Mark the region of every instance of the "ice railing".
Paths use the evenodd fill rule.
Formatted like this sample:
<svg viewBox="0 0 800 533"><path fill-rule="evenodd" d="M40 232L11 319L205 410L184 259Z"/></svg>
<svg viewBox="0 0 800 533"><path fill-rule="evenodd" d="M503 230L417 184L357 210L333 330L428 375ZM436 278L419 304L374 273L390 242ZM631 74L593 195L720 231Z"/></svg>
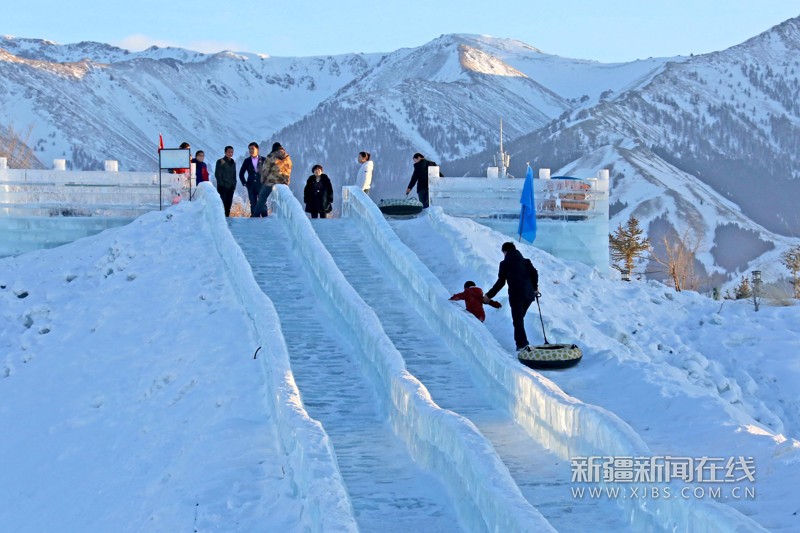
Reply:
<svg viewBox="0 0 800 533"><path fill-rule="evenodd" d="M431 205L441 206L445 212L454 216L510 218L518 218L520 211L520 198L525 179L497 179L466 177L456 178L452 177L440 178L433 177L429 180ZM585 179L549 178L547 179L534 179L534 199L537 211L537 218L560 218L577 220L591 218L608 217L609 197L609 180L596 178Z"/></svg>
<svg viewBox="0 0 800 533"><path fill-rule="evenodd" d="M313 531L331 531L354 532L358 530L351 503L328 436L321 424L310 416L304 408L290 365L287 348L283 336L278 315L271 301L261 290L243 253L231 235L226 223L220 197L211 185L201 184L196 195L218 253L228 272L230 280L250 319L257 339L262 349L258 354L268 393L265 403L270 410L270 417L277 421L279 436L291 468L287 474L294 480L295 488L307 511L306 524L298 524L298 529Z"/></svg>
<svg viewBox="0 0 800 533"><path fill-rule="evenodd" d="M158 172L76 171L28 169L0 169L0 214L30 216L135 216L170 205L180 199L189 200L190 174L162 174L162 183L160 187Z"/></svg>
<svg viewBox="0 0 800 533"><path fill-rule="evenodd" d="M366 358L362 362L372 380L376 378L375 389L384 405L394 432L406 442L409 452L415 460L438 475L451 494L458 513L470 530L507 531L553 531L552 527L540 513L526 501L491 445L470 421L436 404L423 384L407 371L403 358L385 332L374 310L362 299L340 271L332 257L317 236L306 214L287 186L279 185L274 188L270 200L270 209L285 220L295 247L304 259L318 290L327 295L328 303L339 313L347 331L361 348L358 353ZM344 188L344 196L359 195L362 203L371 201L359 188Z"/></svg>
<svg viewBox="0 0 800 533"><path fill-rule="evenodd" d="M512 354L504 350L490 332L470 315L459 310L449 302L450 294L438 279L396 235L374 203L356 188L346 187L343 192L343 214L355 219L385 255L383 263L392 265L399 284L406 289L407 301L456 353L462 354L470 368L498 385L494 390L516 421L538 442L564 459L581 456L643 457L653 455L641 437L627 424L615 415L597 406L584 403L566 394L551 380L520 365ZM629 514L631 524L642 530L661 528L668 531L765 531L757 523L730 507L719 503L678 499L632 499L616 500ZM469 253L454 245L455 254Z"/></svg>

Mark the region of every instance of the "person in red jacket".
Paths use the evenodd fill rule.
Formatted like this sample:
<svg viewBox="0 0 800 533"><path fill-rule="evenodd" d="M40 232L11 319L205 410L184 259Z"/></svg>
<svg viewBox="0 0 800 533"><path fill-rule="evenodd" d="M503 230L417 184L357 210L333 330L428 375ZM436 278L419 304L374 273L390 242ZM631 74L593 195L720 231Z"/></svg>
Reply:
<svg viewBox="0 0 800 533"><path fill-rule="evenodd" d="M451 296L449 300L461 301L465 301L466 309L475 316L482 322L485 320L485 313L483 308L484 300L484 295L482 289L476 286L473 281L467 281L464 285L464 291ZM495 308L503 307L500 303L490 299L487 304Z"/></svg>

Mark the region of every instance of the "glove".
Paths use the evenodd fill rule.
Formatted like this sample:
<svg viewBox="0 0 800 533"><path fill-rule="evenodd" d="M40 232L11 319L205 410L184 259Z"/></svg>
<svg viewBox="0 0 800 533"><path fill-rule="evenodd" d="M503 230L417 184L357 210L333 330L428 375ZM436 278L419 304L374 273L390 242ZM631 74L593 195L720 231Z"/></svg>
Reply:
<svg viewBox="0 0 800 533"><path fill-rule="evenodd" d="M537 290L535 292L535 296L537 299L541 297L541 293Z"/></svg>
<svg viewBox="0 0 800 533"><path fill-rule="evenodd" d="M502 304L498 302L493 300L490 300L486 303L489 305L494 308L496 308L498 309L502 307Z"/></svg>

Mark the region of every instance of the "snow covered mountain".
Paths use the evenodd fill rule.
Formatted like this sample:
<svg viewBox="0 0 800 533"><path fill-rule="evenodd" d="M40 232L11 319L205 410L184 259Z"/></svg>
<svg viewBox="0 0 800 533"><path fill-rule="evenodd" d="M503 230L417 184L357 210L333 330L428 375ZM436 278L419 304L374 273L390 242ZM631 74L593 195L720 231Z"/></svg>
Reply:
<svg viewBox="0 0 800 533"><path fill-rule="evenodd" d="M732 49L696 57L658 58L619 64L604 64L549 55L520 41L473 35L444 35L420 47L383 54L293 58L226 52L211 55L173 48L153 48L135 53L100 43L57 44L38 39L0 38L0 126L13 125L17 132L33 127L29 144L42 165L64 156L72 168L100 168L103 159L118 159L122 170L154 169L156 136L161 132L169 146L188 139L194 149L204 149L212 162L229 143L241 158L251 140L270 146L277 139L291 152L295 163L293 188L297 194L313 164L322 163L336 186L355 181L357 151L370 151L376 164L374 191L379 196L401 196L411 172L411 155L418 151L439 162L447 175L482 174L496 149L499 120L503 118L505 138L512 153L512 173L523 175L525 162L580 175L591 175L602 166L613 168L612 226L635 214L649 226L656 242L662 232L680 231L690 222L701 228L706 247L699 262L712 282L728 279L750 267L770 262L792 237L800 234L800 220L793 205L800 192L797 147L800 143L799 19L794 18ZM749 244L732 248L726 244L738 239Z"/></svg>
<svg viewBox="0 0 800 533"><path fill-rule="evenodd" d="M166 144L173 147L186 139L196 149L205 149L212 157L230 143L241 154L250 141L263 138L303 116L354 78L362 75L382 56L353 54L344 56L295 59L226 52L208 55L184 50L152 48L138 54L96 43L82 43L62 46L46 41L5 37L0 40L0 102L0 124L15 124L17 131L33 126L30 144L39 160L48 164L54 158L65 157L71 167L79 169L98 169L104 159L118 159L122 170L150 170L156 167L158 134L163 132Z"/></svg>
<svg viewBox="0 0 800 533"><path fill-rule="evenodd" d="M700 262L713 284L716 274L729 274L755 267L780 269L775 263L778 252L800 234L800 221L795 204L800 196L800 78L800 18L795 18L728 50L667 63L663 68L628 88L603 95L598 102L590 102L508 145L512 155L512 172L523 174L525 161L551 168L557 172L591 177L599 167L612 168L612 226L622 223L633 213L644 222L657 242L663 234L696 227L704 242ZM492 154L488 151L453 164L454 172L478 173Z"/></svg>
<svg viewBox="0 0 800 533"><path fill-rule="evenodd" d="M277 133L284 145L295 146L295 158L303 169L321 161L327 161L335 176L344 175L351 184L356 170L355 153L362 149L370 151L376 161L375 177L379 194L401 194L411 173L411 155L417 151L440 163L449 176L449 162L477 152L497 149L499 121L503 119L505 139L514 139L541 128L557 117L587 101L596 100L602 92L618 90L660 70L667 60L656 60L625 65L603 65L595 62L566 59L546 54L519 41L472 35L445 35L418 48L400 50L388 55L361 79L345 87L307 116Z"/></svg>
<svg viewBox="0 0 800 533"><path fill-rule="evenodd" d="M161 131L170 146L187 139L193 146L217 155L227 143L235 146L239 156L250 140L282 141L302 169L321 162L336 181L354 174L354 154L362 149L372 152L377 164L376 178L391 183L408 177L411 154L417 151L443 161L464 157L495 145L500 117L504 119L506 139L513 139L541 127L568 110L607 91L615 91L661 69L666 59L617 65L567 59L543 53L519 41L471 35L445 35L421 47L384 54L302 58L275 58L254 54L226 52L210 55L173 48L153 48L135 53L104 44L86 42L64 45L38 39L0 38L0 73L5 81L0 88L0 124L14 124L17 130L34 127L30 145L43 163L65 156L73 168L99 168L103 159L119 159L121 169L146 170L155 166L154 140Z"/></svg>

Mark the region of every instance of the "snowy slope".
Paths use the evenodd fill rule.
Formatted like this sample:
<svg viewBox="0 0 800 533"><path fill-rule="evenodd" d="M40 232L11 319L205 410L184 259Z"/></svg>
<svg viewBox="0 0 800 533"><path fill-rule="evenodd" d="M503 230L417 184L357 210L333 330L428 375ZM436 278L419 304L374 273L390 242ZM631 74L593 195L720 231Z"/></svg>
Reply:
<svg viewBox="0 0 800 533"><path fill-rule="evenodd" d="M310 472L293 469L279 438L309 440L270 416L275 381L263 379L250 352L258 342L251 327L257 318L248 316L237 297L252 274L230 278L230 262L240 260L232 248L223 256L207 253L214 245L208 234L217 231L195 205L182 204L165 212L146 215L132 224L56 249L1 260L0 298L2 363L0 416L3 426L15 429L0 441L0 486L16 488L0 507L2 522L19 531L61 530L151 529L169 531L192 527L198 529L251 530L263 527L293 531L300 520L308 520L295 482L312 472L330 486L330 472L317 462ZM568 394L613 413L629 424L655 454L700 457L755 456L757 498L723 501L769 529L790 531L798 527L796 501L791 496L800 466L798 404L800 377L794 357L800 344L797 307L765 307L755 315L745 302L718 303L691 293L676 294L657 284L619 282L602 278L582 265L559 260L530 246L521 248L540 268L546 326L551 340L576 340L585 350L585 360L574 370L546 374ZM503 236L466 220L453 219L433 210L428 217L395 223L393 227L445 287L458 291L466 278L486 287L493 281ZM509 358L513 357L508 306L488 313L486 328ZM432 286L415 288L437 306L461 307ZM377 315L391 314L396 301L370 297ZM283 328L266 312L258 321L276 334ZM531 339L538 339L536 311L531 311L526 322ZM458 327L484 328L465 314ZM357 322L367 315L351 311L345 320ZM266 344L258 359L276 356ZM358 336L373 337L377 330L371 327ZM335 247L335 228L325 238ZM425 438L442 437L428 429ZM499 477L488 483L500 490ZM578 433L573 441L592 440ZM473 449L488 459L489 450ZM561 484L548 490L569 490Z"/></svg>
<svg viewBox="0 0 800 533"><path fill-rule="evenodd" d="M668 62L680 62L687 59L682 57L666 58L652 58L625 63L601 63L597 61L567 58L545 53L521 41L474 35L462 35L475 46L542 85L562 97L585 105L597 100L606 91L620 93L643 83L662 70Z"/></svg>
<svg viewBox="0 0 800 533"><path fill-rule="evenodd" d="M800 344L800 307L763 307L757 314L746 301L720 303L693 293L677 293L656 283L626 283L604 279L581 264L561 261L531 246L519 245L523 255L531 258L539 270L542 309L549 342L577 342L584 350L584 360L573 370L545 373L567 393L615 413L633 427L655 454L685 457L747 455L756 457L756 501L728 497L725 501L769 529L790 531L800 527L796 499L787 497L800 470L800 450L797 400L800 396L800 370L795 361ZM452 292L460 290L464 280L471 279L486 290L494 281L502 243L509 238L465 219L450 218L435 209L426 217L392 224L402 239ZM501 291L502 310L487 309L486 327L512 355L514 344L505 291ZM526 328L531 342L543 342L536 307L526 317Z"/></svg>
<svg viewBox="0 0 800 533"><path fill-rule="evenodd" d="M780 263L779 254L796 244L798 240L769 231L746 216L738 205L693 176L675 167L639 144L607 146L590 153L554 172L561 175L590 176L596 168L610 168L613 177L611 214L611 229L625 224L630 216L635 216L649 237L657 253L664 258L662 235L671 236L689 229L703 241L697 253L696 274L698 278L697 288L724 287L737 284L741 276L753 269L763 270L765 280L773 282L786 276L787 272ZM640 269L649 271L653 277L658 277L664 266L640 264Z"/></svg>
<svg viewBox="0 0 800 533"><path fill-rule="evenodd" d="M199 211L179 207L167 213L151 213L126 226L55 249L2 259L0 270L0 424L4 429L0 445L0 521L6 531L99 531L258 530L267 516L283 529L308 522L292 474L292 465L278 435L278 422L268 407L275 392L266 393L264 376L251 354L258 341L218 255L208 253L212 244Z"/></svg>

